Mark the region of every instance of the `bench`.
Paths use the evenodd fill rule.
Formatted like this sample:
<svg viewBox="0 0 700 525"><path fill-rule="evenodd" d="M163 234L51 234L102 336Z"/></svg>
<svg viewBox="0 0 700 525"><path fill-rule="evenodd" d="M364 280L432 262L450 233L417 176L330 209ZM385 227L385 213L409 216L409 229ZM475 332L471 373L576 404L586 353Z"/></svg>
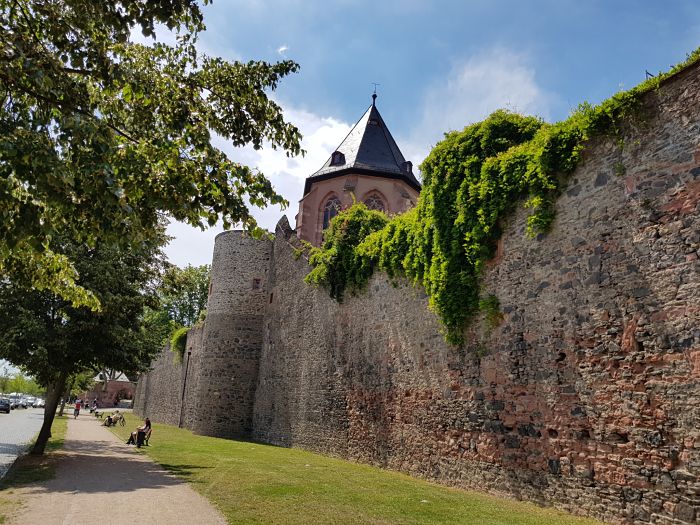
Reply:
<svg viewBox="0 0 700 525"><path fill-rule="evenodd" d="M152 428L148 428L145 432L141 431L137 432L137 436L136 445L139 449L142 445L149 446L149 442L152 432Z"/></svg>
<svg viewBox="0 0 700 525"><path fill-rule="evenodd" d="M117 420L110 423L109 425L109 423L106 416L103 421L103 426L115 426L118 424L122 425L120 426L125 426L126 422L125 417L121 414L117 414L115 415L119 416ZM101 418L99 417L103 415L104 415L104 411L103 413L99 413L101 414L95 417ZM113 417L114 415L115 414L110 415Z"/></svg>

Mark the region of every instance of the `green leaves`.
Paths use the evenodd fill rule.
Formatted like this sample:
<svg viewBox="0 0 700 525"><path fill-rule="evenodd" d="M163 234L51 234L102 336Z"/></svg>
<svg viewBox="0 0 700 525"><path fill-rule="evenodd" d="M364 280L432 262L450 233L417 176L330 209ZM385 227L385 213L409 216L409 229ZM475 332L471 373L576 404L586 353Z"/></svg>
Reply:
<svg viewBox="0 0 700 525"><path fill-rule="evenodd" d="M175 362L182 362L183 357L186 349L187 335L190 328L188 327L181 327L173 332L170 339L170 349L175 355Z"/></svg>
<svg viewBox="0 0 700 525"><path fill-rule="evenodd" d="M423 186L416 208L393 218L383 225L372 223L361 207L356 206L336 217L322 247L313 251L309 263L314 267L306 281L327 285L332 297L341 298L345 288L357 289L368 279L375 267L392 275L403 275L414 283L423 285L429 298L429 307L437 313L443 325L446 340L455 345L463 345L465 324L477 311L485 312L488 324L495 325L500 319L497 297L480 298L479 277L486 261L492 256L504 222L512 211L522 204L531 211L527 221L527 233L531 236L549 230L555 218L555 204L561 182L576 168L585 144L590 138L600 134L619 135L621 123L632 117L642 115L642 96L659 86L660 81L700 58L699 49L690 55L685 63L627 92L619 93L597 106L583 104L565 121L555 124L546 124L539 119L498 110L483 121L466 127L463 131L447 133L442 141L435 146L421 166Z"/></svg>
<svg viewBox="0 0 700 525"><path fill-rule="evenodd" d="M100 242L93 248L64 236L54 238L39 267L26 269L23 265L32 260L29 256L6 259L18 263L7 271L15 278L0 280L0 329L5 335L0 341L0 356L30 372L43 384L49 383L62 374L113 367L126 373L138 372L148 365L152 356L161 348L162 341L144 329L144 309L157 303L153 284L159 276L162 259L160 248L166 239L161 229L152 239L133 245L127 252ZM65 293L58 293L48 288L38 289L31 282L37 276ZM89 295L78 301L71 296L74 290L89 290ZM71 260L76 268L70 273L63 273L65 259ZM65 255L55 257L54 246L61 249ZM92 304L94 308L84 307L82 303Z"/></svg>
<svg viewBox="0 0 700 525"><path fill-rule="evenodd" d="M176 266L169 266L164 273L161 284L158 290L162 309L166 312L169 319L181 326L190 327L197 323L206 309L208 296L210 273L210 265L204 265L196 267L189 265L183 269Z"/></svg>
<svg viewBox="0 0 700 525"><path fill-rule="evenodd" d="M234 63L200 54L195 47L198 32L204 29L199 5L193 0L95 2L87 0L63 0L52 2L23 0L0 3L0 57L0 207L4 216L0 228L0 258L9 257L18 245L24 248L14 255L40 254L54 235L67 234L73 239L93 246L98 240L123 248L148 237L163 213L202 228L222 220L226 228L238 223L253 230L257 227L247 205L286 204L263 174L231 161L213 142L215 134L237 147L247 144L283 149L290 155L301 154L299 130L284 121L281 109L269 96L283 77L298 70L298 65L287 60L273 65L264 62ZM128 41L133 28L139 27L144 35L152 35L157 23L177 31L176 45L139 45ZM33 283L64 294L73 284L60 287L37 272ZM0 270L10 271L10 265L0 259ZM63 270L69 271L74 262L67 258Z"/></svg>
<svg viewBox="0 0 700 525"><path fill-rule="evenodd" d="M365 284L372 273L374 268L373 259L361 256L355 249L362 239L374 232L381 230L388 222L387 216L382 212L370 210L362 203L358 203L340 213L332 219L329 227L324 233L324 242L322 248L312 248L310 255L310 264L314 267L306 278L306 282L320 284L328 287L332 297L340 301L347 289L354 291L358 290Z"/></svg>

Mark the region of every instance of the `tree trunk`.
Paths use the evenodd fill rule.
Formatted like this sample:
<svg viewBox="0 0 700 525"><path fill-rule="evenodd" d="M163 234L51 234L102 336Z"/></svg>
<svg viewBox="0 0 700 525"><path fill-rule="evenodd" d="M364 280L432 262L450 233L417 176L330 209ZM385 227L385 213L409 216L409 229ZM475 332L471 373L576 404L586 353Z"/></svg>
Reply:
<svg viewBox="0 0 700 525"><path fill-rule="evenodd" d="M71 380L65 387L66 389L64 395L62 396L61 403L59 411L58 416L61 417L64 415L64 411L65 405L67 401L70 396L70 393L72 389L73 380Z"/></svg>
<svg viewBox="0 0 700 525"><path fill-rule="evenodd" d="M47 384L47 395L44 413L44 421L31 453L33 455L43 455L48 440L51 436L51 429L56 413L58 402L65 385L67 375L65 372L61 372L54 382Z"/></svg>

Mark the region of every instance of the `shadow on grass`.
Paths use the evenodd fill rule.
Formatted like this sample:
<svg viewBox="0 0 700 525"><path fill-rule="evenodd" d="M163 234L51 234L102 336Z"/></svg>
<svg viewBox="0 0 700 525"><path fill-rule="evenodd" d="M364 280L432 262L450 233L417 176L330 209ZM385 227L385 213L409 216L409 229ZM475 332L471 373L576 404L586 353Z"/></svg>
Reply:
<svg viewBox="0 0 700 525"><path fill-rule="evenodd" d="M13 487L23 486L38 482L49 480L54 477L56 465L54 458L43 456L33 456L28 454L18 458L10 468L5 476L0 481L0 491Z"/></svg>
<svg viewBox="0 0 700 525"><path fill-rule="evenodd" d="M176 475L177 477L185 479L191 482L194 480L189 479L195 474L197 470L208 469L214 468L213 467L183 464L161 463L159 464L164 468L170 473Z"/></svg>
<svg viewBox="0 0 700 525"><path fill-rule="evenodd" d="M36 438L27 444L18 445L10 444L0 444L0 451L9 454L17 454L17 458L0 480L0 491L10 488L28 485L34 483L50 480L54 477L56 468L56 456L52 453L63 448L66 428L66 417L56 416L54 422L56 426L52 427L53 434L47 443L45 449L45 454L40 456L31 455L30 451L34 445ZM42 414L31 414L30 417L39 417L43 419Z"/></svg>

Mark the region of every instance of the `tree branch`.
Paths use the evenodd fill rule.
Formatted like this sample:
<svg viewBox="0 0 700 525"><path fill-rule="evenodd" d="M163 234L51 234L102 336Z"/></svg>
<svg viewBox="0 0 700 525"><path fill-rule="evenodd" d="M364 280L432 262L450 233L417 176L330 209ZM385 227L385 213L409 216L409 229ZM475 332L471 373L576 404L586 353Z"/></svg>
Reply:
<svg viewBox="0 0 700 525"><path fill-rule="evenodd" d="M104 124L110 129L119 135L131 142L137 145L138 141L122 130L115 126L105 119L100 119L90 112L63 102L63 101L37 93L26 87L13 82L11 78L6 75L0 69L0 76L7 82L7 86L13 86L24 93L37 99L56 106L64 110L72 111L88 117L96 121Z"/></svg>

